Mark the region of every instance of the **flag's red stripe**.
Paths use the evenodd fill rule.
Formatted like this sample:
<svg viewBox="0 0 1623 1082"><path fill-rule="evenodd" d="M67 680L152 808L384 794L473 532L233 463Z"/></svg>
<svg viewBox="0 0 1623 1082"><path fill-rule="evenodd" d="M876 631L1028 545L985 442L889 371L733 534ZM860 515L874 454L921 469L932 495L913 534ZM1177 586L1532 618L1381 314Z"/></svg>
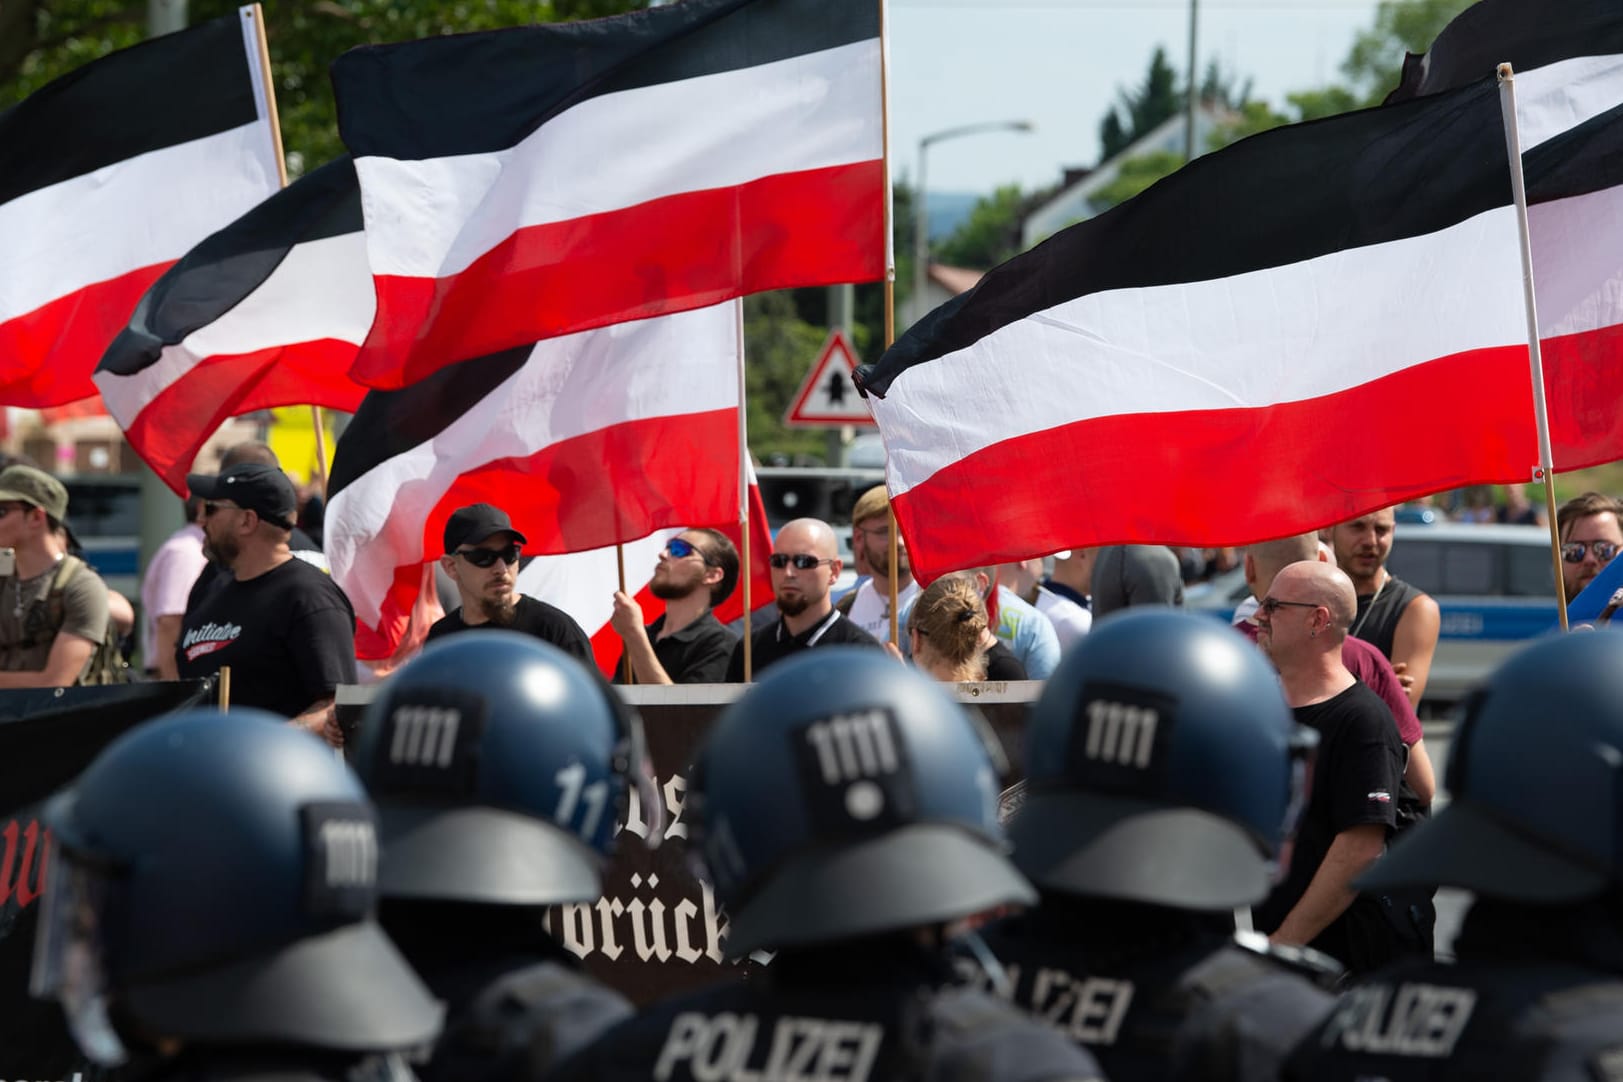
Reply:
<svg viewBox="0 0 1623 1082"><path fill-rule="evenodd" d="M0 323L0 405L36 408L59 405L98 394L91 377L108 345L125 328L138 301L155 280L172 265L172 261L134 270L114 278L87 286L52 301L28 313ZM38 364L26 364L28 358L38 359Z"/></svg>
<svg viewBox="0 0 1623 1082"><path fill-rule="evenodd" d="M314 405L353 413L368 390L349 379L346 368L355 355L355 343L325 338L241 354L204 357L147 405L126 430L125 437L161 478L179 494L185 494L185 478L204 442L227 418L258 410L295 405Z"/></svg>
<svg viewBox="0 0 1623 1082"><path fill-rule="evenodd" d="M882 163L874 161L763 178L740 186L673 195L626 209L521 229L459 273L439 279L377 276L378 312L352 372L359 381L381 388L399 388L453 362L563 334L700 307L748 293L779 288L873 280L884 275Z"/></svg>
<svg viewBox="0 0 1623 1082"><path fill-rule="evenodd" d="M1526 346L1509 346L1454 354L1333 395L1257 409L1119 415L1082 421L1000 442L943 468L894 499L915 571L925 581L950 570L1036 556L1064 548L1135 542L1211 546L1244 544L1305 531L1418 496L1471 484L1528 482L1538 454ZM1544 361L1557 468L1572 469L1623 457L1623 419L1615 406L1623 395L1623 331L1615 327L1545 341ZM1101 529L1095 508L1110 508L1109 527Z"/></svg>

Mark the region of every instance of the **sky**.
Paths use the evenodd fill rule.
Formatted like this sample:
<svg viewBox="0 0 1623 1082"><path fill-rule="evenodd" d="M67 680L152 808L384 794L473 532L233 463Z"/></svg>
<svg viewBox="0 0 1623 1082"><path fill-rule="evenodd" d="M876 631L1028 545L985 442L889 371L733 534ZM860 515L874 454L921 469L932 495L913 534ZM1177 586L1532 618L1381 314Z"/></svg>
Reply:
<svg viewBox="0 0 1623 1082"><path fill-rule="evenodd" d="M1057 182L1064 167L1097 165L1099 123L1120 88L1136 86L1143 78L1156 45L1163 45L1180 79L1186 67L1190 0L889 0L891 131L895 176L913 179L918 173L918 139L927 134L966 124L1025 119L1036 125L1032 133L1000 131L932 143L925 178L932 192L985 193L1010 182L1029 189ZM1340 79L1339 67L1358 32L1374 25L1377 0L1198 0L1197 49L1200 71L1215 57L1226 70L1253 80L1253 95L1281 107L1286 92L1314 88Z"/></svg>

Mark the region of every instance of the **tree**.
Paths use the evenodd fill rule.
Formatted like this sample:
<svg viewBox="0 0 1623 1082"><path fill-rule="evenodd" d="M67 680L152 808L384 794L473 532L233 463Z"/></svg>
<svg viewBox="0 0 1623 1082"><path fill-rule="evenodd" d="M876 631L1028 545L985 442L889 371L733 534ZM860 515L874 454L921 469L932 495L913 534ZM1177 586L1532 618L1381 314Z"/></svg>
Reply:
<svg viewBox="0 0 1623 1082"><path fill-rule="evenodd" d="M1341 68L1351 82L1350 91L1362 105L1375 106L1397 85L1405 52L1424 53L1441 29L1475 0L1383 0L1377 11L1374 27L1359 34Z"/></svg>
<svg viewBox="0 0 1623 1082"><path fill-rule="evenodd" d="M968 216L949 237L936 246L935 261L945 264L980 269L989 268L1007 260L1023 248L1022 226L1026 217L1056 192L1053 186L1024 194L1018 184L999 187L992 195L979 198Z"/></svg>
<svg viewBox="0 0 1623 1082"><path fill-rule="evenodd" d="M1119 90L1119 105L1113 105L1101 124L1101 161L1110 159L1137 139L1177 113L1183 107L1183 95L1178 88L1176 74L1168 62L1163 48L1157 46L1143 82L1136 91Z"/></svg>
<svg viewBox="0 0 1623 1082"><path fill-rule="evenodd" d="M1095 193L1089 202L1095 213L1101 213L1137 195L1164 177L1176 171L1186 163L1183 154L1171 151L1157 151L1129 158L1122 162L1117 177Z"/></svg>

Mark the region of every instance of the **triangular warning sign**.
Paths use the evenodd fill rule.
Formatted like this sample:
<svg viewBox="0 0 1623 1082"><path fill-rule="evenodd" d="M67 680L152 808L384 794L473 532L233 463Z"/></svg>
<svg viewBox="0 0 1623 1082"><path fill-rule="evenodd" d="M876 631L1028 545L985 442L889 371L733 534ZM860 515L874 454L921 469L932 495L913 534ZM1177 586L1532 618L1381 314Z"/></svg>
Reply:
<svg viewBox="0 0 1623 1082"><path fill-rule="evenodd" d="M828 336L813 367L795 396L784 418L786 425L822 427L844 425L876 425L866 403L855 387L851 376L858 362L843 330L835 329Z"/></svg>

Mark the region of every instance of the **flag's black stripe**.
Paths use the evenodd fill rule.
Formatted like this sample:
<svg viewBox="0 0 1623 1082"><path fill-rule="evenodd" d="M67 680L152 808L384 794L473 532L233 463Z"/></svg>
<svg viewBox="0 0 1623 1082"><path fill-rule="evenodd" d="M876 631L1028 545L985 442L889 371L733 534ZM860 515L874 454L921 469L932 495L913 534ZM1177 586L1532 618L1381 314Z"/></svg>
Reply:
<svg viewBox="0 0 1623 1082"><path fill-rule="evenodd" d="M1509 61L1519 73L1568 58L1623 53L1623 17L1617 0L1483 0L1462 12L1440 32L1426 56L1409 55L1405 61L1400 85L1386 98L1389 103L1456 88L1494 74L1498 63Z"/></svg>
<svg viewBox="0 0 1623 1082"><path fill-rule="evenodd" d="M1135 198L1095 218L1079 223L991 271L971 290L930 313L903 336L876 364L858 369L859 384L882 397L900 370L963 349L1004 326L1085 295L1109 290L1208 281L1294 263L1344 250L1430 234L1512 201L1497 87L1490 78L1460 91L1268 131L1196 160Z"/></svg>
<svg viewBox="0 0 1623 1082"><path fill-rule="evenodd" d="M0 205L31 192L137 156L241 127L258 118L240 16L230 15L136 45L84 65L47 85L0 116Z"/></svg>
<svg viewBox="0 0 1623 1082"><path fill-rule="evenodd" d="M1540 203L1587 194L1623 184L1623 105L1619 105L1546 141L1523 155L1524 178L1529 203Z"/></svg>
<svg viewBox="0 0 1623 1082"><path fill-rule="evenodd" d="M358 48L342 55L332 66L341 136L353 155L415 160L507 149L574 104L598 95L751 67L878 37L878 0L687 0L678 4L585 22L550 24Z"/></svg>
<svg viewBox="0 0 1623 1082"><path fill-rule="evenodd" d="M224 316L266 282L296 244L349 233L360 233L363 227L357 180L353 162L345 156L315 171L267 199L236 221L202 241L154 283L137 305L130 322L109 347L97 369L128 377L157 362L163 349Z"/></svg>
<svg viewBox="0 0 1623 1082"><path fill-rule="evenodd" d="M464 416L524 366L535 346L526 345L449 366L416 383L396 391L373 391L368 393L338 442L329 483L329 498L383 463L433 439L459 418Z"/></svg>

